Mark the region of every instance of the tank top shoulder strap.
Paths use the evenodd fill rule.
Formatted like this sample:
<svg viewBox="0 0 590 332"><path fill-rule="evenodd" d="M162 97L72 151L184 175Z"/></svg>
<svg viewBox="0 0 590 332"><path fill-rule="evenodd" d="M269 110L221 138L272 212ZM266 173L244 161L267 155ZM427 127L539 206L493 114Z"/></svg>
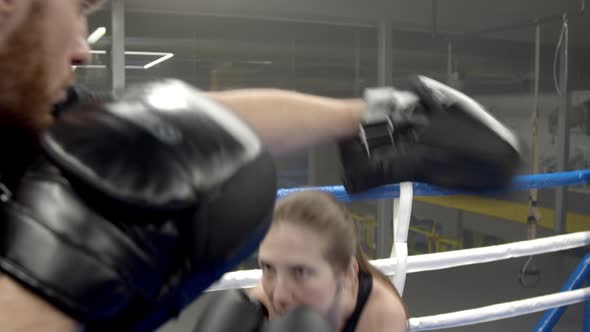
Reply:
<svg viewBox="0 0 590 332"><path fill-rule="evenodd" d="M343 332L354 332L359 321L364 308L371 292L373 287L373 278L369 273L359 272L358 277L358 289L356 305L353 312L346 322L342 331Z"/></svg>

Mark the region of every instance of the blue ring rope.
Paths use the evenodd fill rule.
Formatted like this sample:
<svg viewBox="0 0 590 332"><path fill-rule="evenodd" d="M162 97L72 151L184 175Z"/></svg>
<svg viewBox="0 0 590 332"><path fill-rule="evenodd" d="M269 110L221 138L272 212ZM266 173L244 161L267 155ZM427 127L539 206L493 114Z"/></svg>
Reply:
<svg viewBox="0 0 590 332"><path fill-rule="evenodd" d="M414 196L434 196L457 195L477 195L492 194L511 191L523 191L533 189L539 189L563 186L569 186L585 184L590 181L590 169L572 171L531 175L523 175L514 177L512 184L502 190L486 191L473 191L449 189L423 183L413 183ZM280 198L291 193L307 190L318 190L328 192L332 194L339 200L345 202L364 200L385 199L399 197L400 193L400 188L399 184L393 184L376 188L362 193L350 195L345 191L343 186L303 187L288 189L279 189L277 193L277 198Z"/></svg>

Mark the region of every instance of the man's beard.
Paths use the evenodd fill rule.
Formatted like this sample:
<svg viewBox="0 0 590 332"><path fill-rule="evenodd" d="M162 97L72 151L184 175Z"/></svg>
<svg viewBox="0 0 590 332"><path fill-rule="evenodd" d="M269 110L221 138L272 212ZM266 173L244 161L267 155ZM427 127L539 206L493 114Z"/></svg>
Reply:
<svg viewBox="0 0 590 332"><path fill-rule="evenodd" d="M9 186L15 185L20 177L38 153L37 137L40 132L51 124L52 95L47 67L50 62L47 58L48 54L43 38L43 22L45 18L44 8L47 0L34 0L31 5L31 10L18 28L13 31L0 50L0 152L3 156L0 165L0 181Z"/></svg>
<svg viewBox="0 0 590 332"><path fill-rule="evenodd" d="M48 64L46 45L43 41L43 21L46 19L44 13L45 0L33 2L29 13L22 23L7 40L4 49L0 49L0 128L7 131L30 134L34 134L50 125L52 119L50 114L52 99L49 81L47 64Z"/></svg>

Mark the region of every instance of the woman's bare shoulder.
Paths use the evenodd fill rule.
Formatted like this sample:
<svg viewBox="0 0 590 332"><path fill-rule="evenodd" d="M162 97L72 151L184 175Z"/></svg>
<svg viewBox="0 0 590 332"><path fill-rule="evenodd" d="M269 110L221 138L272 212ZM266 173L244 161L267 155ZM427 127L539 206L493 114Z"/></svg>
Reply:
<svg viewBox="0 0 590 332"><path fill-rule="evenodd" d="M362 314L356 332L378 332L382 331L397 332L406 332L406 312L405 307L402 301L399 297L384 281L374 278L373 281L373 288Z"/></svg>

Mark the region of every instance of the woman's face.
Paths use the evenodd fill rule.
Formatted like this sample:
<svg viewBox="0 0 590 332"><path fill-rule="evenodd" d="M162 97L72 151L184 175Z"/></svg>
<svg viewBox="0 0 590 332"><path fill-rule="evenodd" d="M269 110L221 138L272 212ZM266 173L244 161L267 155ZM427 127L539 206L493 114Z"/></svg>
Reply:
<svg viewBox="0 0 590 332"><path fill-rule="evenodd" d="M265 293L271 303L276 314L280 315L301 305L309 306L327 315L332 316L339 303L343 281L345 277L344 273L336 273L325 257L327 246L327 240L319 232L315 232L302 226L287 222L278 222L272 226L259 248L259 263L263 273L262 284Z"/></svg>

